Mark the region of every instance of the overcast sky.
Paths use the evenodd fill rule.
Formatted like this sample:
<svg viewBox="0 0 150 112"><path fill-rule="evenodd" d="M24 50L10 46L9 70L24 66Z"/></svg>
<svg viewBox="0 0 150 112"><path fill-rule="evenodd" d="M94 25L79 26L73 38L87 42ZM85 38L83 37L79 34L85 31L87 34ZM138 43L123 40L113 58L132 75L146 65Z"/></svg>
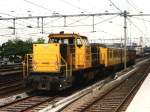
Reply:
<svg viewBox="0 0 150 112"><path fill-rule="evenodd" d="M1 0L0 7L0 14L1 18L5 17L32 16L42 16L40 15L46 16L56 14L66 14L97 13L112 12L116 13L120 11L118 9L123 10L121 11L126 10L130 12L130 14L138 14L141 12L150 14L150 6L149 8L150 1L146 0L90 0L5 0ZM100 17L95 17L95 32L92 32L92 18L90 17L85 17L67 18L66 23L66 27L62 27L64 23L64 22L63 18L59 18L45 19L44 22L44 34L41 34L41 28L37 28L37 21L36 19L24 20L16 21L16 34L12 36L13 30L9 29L7 28L13 25L12 21L0 21L0 44L7 41L8 39L19 38L24 39L33 38L33 40L35 40L39 37L43 36L43 37L47 38L48 33L56 33L60 31L81 33L80 34L88 36L91 40L99 39L100 43L105 41L101 39L116 39L123 38L124 34L123 33L123 18L119 16L104 16ZM135 18L129 18L128 23L128 44L130 41L135 42L139 42L139 37L142 36L145 44L150 46L150 26L150 17L137 17ZM27 28L27 26L31 26L34 28ZM117 42L115 41L110 41L113 42Z"/></svg>

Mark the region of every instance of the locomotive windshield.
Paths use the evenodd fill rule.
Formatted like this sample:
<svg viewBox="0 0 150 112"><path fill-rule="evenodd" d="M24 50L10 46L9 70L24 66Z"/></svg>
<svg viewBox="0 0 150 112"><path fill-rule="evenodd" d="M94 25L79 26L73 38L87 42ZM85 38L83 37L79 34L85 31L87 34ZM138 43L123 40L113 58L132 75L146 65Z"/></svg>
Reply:
<svg viewBox="0 0 150 112"><path fill-rule="evenodd" d="M72 39L64 38L50 38L49 41L49 43L54 43L67 44L75 44L75 39L71 38Z"/></svg>
<svg viewBox="0 0 150 112"><path fill-rule="evenodd" d="M67 44L75 44L75 38L50 38L48 43L54 43ZM89 43L87 39L85 38L77 38L76 41L77 46L78 45L83 45L81 44L88 45L89 45Z"/></svg>
<svg viewBox="0 0 150 112"><path fill-rule="evenodd" d="M82 40L85 45L89 45L89 43L87 39L85 38L82 39Z"/></svg>
<svg viewBox="0 0 150 112"><path fill-rule="evenodd" d="M74 34L56 34L54 35L50 35L49 38L49 43L57 43L64 44L79 45L89 45L89 43L87 37Z"/></svg>

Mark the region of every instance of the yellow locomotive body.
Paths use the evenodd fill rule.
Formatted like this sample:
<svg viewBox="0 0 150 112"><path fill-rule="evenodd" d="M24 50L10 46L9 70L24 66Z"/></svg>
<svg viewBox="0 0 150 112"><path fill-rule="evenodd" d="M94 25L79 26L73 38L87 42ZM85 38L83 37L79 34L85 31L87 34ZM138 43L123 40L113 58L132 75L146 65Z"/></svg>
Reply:
<svg viewBox="0 0 150 112"><path fill-rule="evenodd" d="M75 58L75 69L83 69L91 67L91 48L89 46L85 46L79 47L76 46L75 50L76 49L75 55L76 53Z"/></svg>
<svg viewBox="0 0 150 112"><path fill-rule="evenodd" d="M106 67L117 65L122 63L122 59L121 61L122 55L122 49L116 48L102 48L101 46L100 51L101 51L100 54L100 63L104 65Z"/></svg>
<svg viewBox="0 0 150 112"><path fill-rule="evenodd" d="M33 45L33 55L32 60L33 64L32 62L33 70L35 72L58 72L60 68L59 69L60 63L60 56L61 58L60 52L60 48L59 44L55 44L55 43L53 44L37 44Z"/></svg>
<svg viewBox="0 0 150 112"><path fill-rule="evenodd" d="M114 48L100 47L100 64L104 65L106 69L107 68L112 67L116 67L117 65L119 66L123 66L125 60L124 59L124 49L118 48ZM133 50L127 50L126 53L127 53L126 58L127 58L126 62L128 66L134 64L136 56L135 58L135 51Z"/></svg>
<svg viewBox="0 0 150 112"><path fill-rule="evenodd" d="M33 47L33 52L32 56L27 55L26 65L24 68L24 73L26 76L26 82L27 86L40 90L62 90L68 87L72 86L73 83L80 82L88 81L96 77L99 77L101 72L106 68L113 68L113 67L122 65L123 61L123 51L122 49L110 48L104 47L98 44L89 44L87 38L87 37L76 34L67 33L65 33L60 34L51 34L47 37L49 37L49 42L46 44L34 44ZM128 57L127 55L128 62L133 61L132 65L133 64L135 59L134 54L132 51L132 55L128 50ZM31 57L31 60L29 60L29 56Z"/></svg>

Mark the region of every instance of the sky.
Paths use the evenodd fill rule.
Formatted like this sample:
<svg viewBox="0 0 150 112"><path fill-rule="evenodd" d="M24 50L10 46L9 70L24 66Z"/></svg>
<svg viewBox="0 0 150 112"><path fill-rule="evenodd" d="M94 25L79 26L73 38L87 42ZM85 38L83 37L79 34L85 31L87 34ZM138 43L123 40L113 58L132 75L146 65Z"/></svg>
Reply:
<svg viewBox="0 0 150 112"><path fill-rule="evenodd" d="M94 42L94 41L104 43L104 42L108 43L112 43L120 42L120 38L124 38L124 31L123 29L124 21L123 17L114 15L112 16L103 16L95 17L94 24L95 24L93 33L93 29L92 22L92 17L82 17L66 18L66 26L64 27L64 18L50 18L44 19L44 34L41 34L41 20L39 20L39 27L37 27L37 19L19 20L16 21L16 31L14 36L13 29L9 28L13 26L13 21L11 20L4 21L0 19L0 44L10 39L19 38L25 40L31 38L35 40L40 37L47 39L48 33L57 33L63 31L72 33L74 32L89 37L90 40ZM141 13L146 14L150 14L150 9L149 4L150 1L146 0L5 0L1 0L0 7L0 18L14 17L41 16L48 16L56 14L63 14L67 15L72 14L84 14L105 13L103 12L112 13L119 13L121 9L121 11L127 10L131 14L139 14ZM145 45L150 45L150 17L129 17L127 20L127 36L128 38L127 43L129 44L133 42L139 43L141 37L142 37ZM32 28L28 28L27 26L32 26Z"/></svg>

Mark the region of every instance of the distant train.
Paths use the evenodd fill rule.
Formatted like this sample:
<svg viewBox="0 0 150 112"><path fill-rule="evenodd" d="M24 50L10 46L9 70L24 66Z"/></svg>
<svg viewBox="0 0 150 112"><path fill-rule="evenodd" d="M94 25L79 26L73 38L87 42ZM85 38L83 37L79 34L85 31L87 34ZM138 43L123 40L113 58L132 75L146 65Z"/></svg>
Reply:
<svg viewBox="0 0 150 112"><path fill-rule="evenodd" d="M88 41L87 37L79 35L80 34L70 33L60 33L56 34L51 34L48 36L49 38L48 44L34 44L33 47L33 54L31 55L27 55L26 58L24 67L24 74L26 78L26 85L33 88L33 89L40 90L62 90L67 88L71 86L75 83L85 82L91 80L96 77L100 77L105 71L110 71L123 67L124 59L124 53L123 49L119 48L108 48L103 45L97 44L90 44ZM136 54L134 50L127 50L127 66L131 65L135 63L135 60Z"/></svg>

